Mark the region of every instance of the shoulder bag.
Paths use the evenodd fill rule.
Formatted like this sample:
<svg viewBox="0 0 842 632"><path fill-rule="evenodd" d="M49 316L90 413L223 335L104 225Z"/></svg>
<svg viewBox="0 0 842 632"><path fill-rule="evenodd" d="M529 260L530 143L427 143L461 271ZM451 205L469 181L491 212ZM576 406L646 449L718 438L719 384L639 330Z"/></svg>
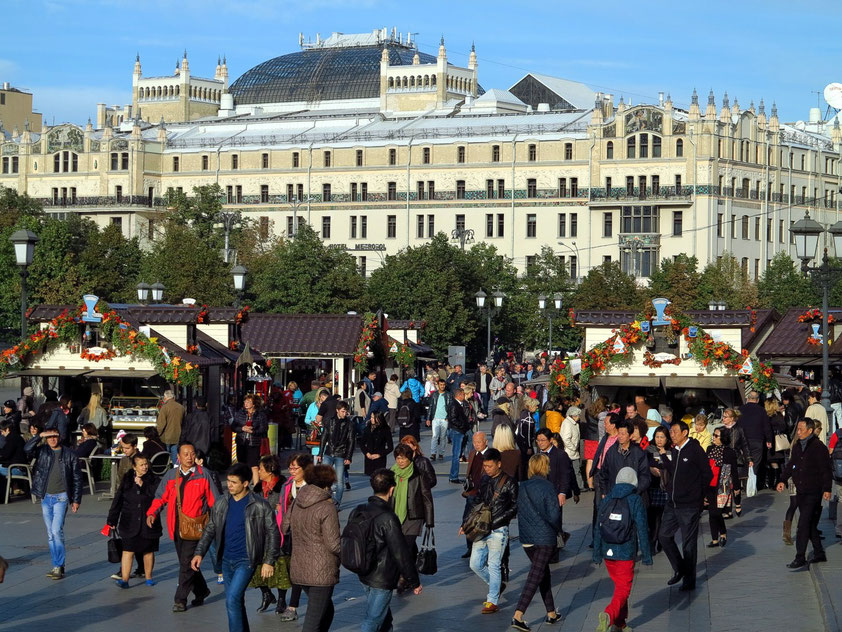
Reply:
<svg viewBox="0 0 842 632"><path fill-rule="evenodd" d="M199 541L209 518L209 514L205 513L201 514L197 517L189 517L182 511L181 492L181 481L184 477L179 473L176 477L175 483L177 487L177 504L178 526L178 532L180 539L188 541Z"/></svg>
<svg viewBox="0 0 842 632"><path fill-rule="evenodd" d="M469 542L473 542L481 539L489 535L491 531L492 517L490 503L480 503L472 509L462 526L462 530ZM498 496L502 486L508 478L506 474L502 474L496 485L492 500Z"/></svg>

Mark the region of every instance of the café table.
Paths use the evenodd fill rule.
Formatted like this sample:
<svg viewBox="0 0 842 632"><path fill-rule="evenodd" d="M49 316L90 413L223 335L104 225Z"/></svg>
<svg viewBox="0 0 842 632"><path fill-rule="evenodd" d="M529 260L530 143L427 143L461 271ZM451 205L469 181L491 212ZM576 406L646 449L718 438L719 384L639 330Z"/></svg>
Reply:
<svg viewBox="0 0 842 632"><path fill-rule="evenodd" d="M99 496L98 500L113 499L116 493L119 482L117 476L117 465L124 455L122 454L108 454L98 453L91 456L90 458L95 459L108 460L111 462L110 475L110 488L109 492L105 492Z"/></svg>

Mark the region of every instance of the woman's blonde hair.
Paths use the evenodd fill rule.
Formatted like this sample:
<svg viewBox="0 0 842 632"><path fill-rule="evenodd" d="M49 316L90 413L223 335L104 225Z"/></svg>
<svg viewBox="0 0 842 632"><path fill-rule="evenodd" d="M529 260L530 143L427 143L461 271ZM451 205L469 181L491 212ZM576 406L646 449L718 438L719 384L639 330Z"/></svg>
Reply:
<svg viewBox="0 0 842 632"><path fill-rule="evenodd" d="M524 399L524 407L530 412L534 412L538 410L539 404L538 400L530 397Z"/></svg>
<svg viewBox="0 0 842 632"><path fill-rule="evenodd" d="M294 381L290 381L287 386L288 390L293 391L297 390L298 386L296 382Z"/></svg>
<svg viewBox="0 0 842 632"><path fill-rule="evenodd" d="M773 398L765 400L764 405L767 416L771 417L777 414L780 408L777 399Z"/></svg>
<svg viewBox="0 0 842 632"><path fill-rule="evenodd" d="M507 425L499 425L494 433L492 447L500 451L501 453L508 450L513 450L517 449L512 431Z"/></svg>
<svg viewBox="0 0 842 632"><path fill-rule="evenodd" d="M528 467L528 478L532 479L535 475L545 478L548 476L549 470L549 458L544 454L536 454L529 458Z"/></svg>
<svg viewBox="0 0 842 632"><path fill-rule="evenodd" d="M101 408L101 398L100 394L96 393L92 393L89 400L87 407L88 413L88 419L93 419L97 409Z"/></svg>

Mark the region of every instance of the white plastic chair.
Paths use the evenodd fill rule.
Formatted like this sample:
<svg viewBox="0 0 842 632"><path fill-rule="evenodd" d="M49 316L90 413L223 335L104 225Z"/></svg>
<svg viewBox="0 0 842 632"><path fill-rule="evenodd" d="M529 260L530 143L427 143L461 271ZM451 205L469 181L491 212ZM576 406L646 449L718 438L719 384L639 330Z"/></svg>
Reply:
<svg viewBox="0 0 842 632"><path fill-rule="evenodd" d="M6 477L7 483L6 482L5 503L9 504L12 480L26 480L29 485L31 501L34 505L37 502L35 496L31 494L32 484L32 463L16 463L8 466L8 473ZM17 473L16 470L23 470L24 474Z"/></svg>

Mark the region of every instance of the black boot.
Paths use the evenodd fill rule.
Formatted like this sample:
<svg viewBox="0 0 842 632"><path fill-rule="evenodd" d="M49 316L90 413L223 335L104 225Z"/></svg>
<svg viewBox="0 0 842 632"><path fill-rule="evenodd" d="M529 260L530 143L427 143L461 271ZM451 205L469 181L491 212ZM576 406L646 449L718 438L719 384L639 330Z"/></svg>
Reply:
<svg viewBox="0 0 842 632"><path fill-rule="evenodd" d="M276 602L276 599L269 588L264 587L260 587L262 594L262 601L260 606L258 607L257 612L265 612L268 608L268 607Z"/></svg>
<svg viewBox="0 0 842 632"><path fill-rule="evenodd" d="M275 610L276 614L279 614L285 611L287 607L286 596L286 590L278 589L277 604Z"/></svg>

